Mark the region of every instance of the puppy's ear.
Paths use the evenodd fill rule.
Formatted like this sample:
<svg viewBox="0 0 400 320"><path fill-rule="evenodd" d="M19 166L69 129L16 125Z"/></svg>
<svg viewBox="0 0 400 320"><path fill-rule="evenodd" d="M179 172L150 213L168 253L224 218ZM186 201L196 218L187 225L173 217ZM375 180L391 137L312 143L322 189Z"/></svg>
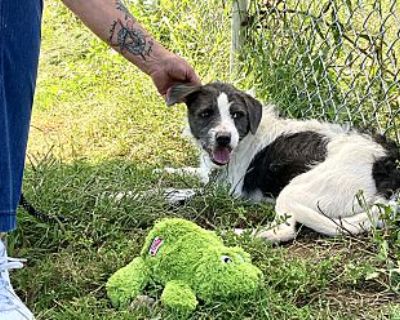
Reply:
<svg viewBox="0 0 400 320"><path fill-rule="evenodd" d="M254 87L250 89L245 91L245 93L254 98L256 97L255 87L254 89Z"/></svg>
<svg viewBox="0 0 400 320"><path fill-rule="evenodd" d="M200 91L202 86L198 85L197 85L176 84L169 89L167 93L166 100L167 106L171 106L176 104L179 103L186 103L188 100L189 96L190 96Z"/></svg>
<svg viewBox="0 0 400 320"><path fill-rule="evenodd" d="M244 93L243 98L248 110L249 122L250 132L254 135L256 132L258 128L261 121L262 115L262 110L263 108L261 103L256 99L248 94Z"/></svg>

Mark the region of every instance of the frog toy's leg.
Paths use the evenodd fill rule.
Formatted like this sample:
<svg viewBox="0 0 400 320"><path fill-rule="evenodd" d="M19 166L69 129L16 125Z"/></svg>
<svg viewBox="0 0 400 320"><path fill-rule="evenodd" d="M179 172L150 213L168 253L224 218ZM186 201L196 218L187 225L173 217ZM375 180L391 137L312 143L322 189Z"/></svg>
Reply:
<svg viewBox="0 0 400 320"><path fill-rule="evenodd" d="M147 268L142 258L138 257L133 259L131 263L115 272L110 278L106 284L107 294L110 299L112 303L115 307L121 307L125 306L138 295L140 294L149 280L149 276Z"/></svg>
<svg viewBox="0 0 400 320"><path fill-rule="evenodd" d="M161 296L161 300L164 305L176 314L183 316L188 316L195 310L198 303L195 294L192 290L187 284L181 281L173 280L168 282L165 287Z"/></svg>

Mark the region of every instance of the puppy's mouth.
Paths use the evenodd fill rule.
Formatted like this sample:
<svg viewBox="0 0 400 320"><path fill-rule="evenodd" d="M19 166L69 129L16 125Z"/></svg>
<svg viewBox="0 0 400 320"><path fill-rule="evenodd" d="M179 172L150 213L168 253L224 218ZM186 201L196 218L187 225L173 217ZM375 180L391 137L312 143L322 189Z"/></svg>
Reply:
<svg viewBox="0 0 400 320"><path fill-rule="evenodd" d="M228 147L216 146L210 153L210 157L213 163L215 163L217 165L222 166L228 164L230 160L231 156L232 148Z"/></svg>

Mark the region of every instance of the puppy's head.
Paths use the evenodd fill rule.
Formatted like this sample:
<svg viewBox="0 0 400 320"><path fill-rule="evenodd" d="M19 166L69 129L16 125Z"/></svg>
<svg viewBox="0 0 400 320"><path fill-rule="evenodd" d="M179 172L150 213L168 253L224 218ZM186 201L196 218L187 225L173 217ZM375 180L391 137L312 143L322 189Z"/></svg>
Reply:
<svg viewBox="0 0 400 320"><path fill-rule="evenodd" d="M231 154L237 147L242 139L249 134L255 134L261 120L262 112L262 104L249 95L227 84L216 82L210 84L197 86L177 85L171 88L168 94L168 105L184 102L188 108L188 117L191 134L208 154L213 162L220 166L228 164L231 158Z"/></svg>

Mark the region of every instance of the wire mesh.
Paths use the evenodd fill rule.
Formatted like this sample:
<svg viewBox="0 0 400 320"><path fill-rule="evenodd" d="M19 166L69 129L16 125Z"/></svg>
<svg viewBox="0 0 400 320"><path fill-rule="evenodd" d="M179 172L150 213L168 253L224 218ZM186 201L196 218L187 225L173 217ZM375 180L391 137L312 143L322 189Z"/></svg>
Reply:
<svg viewBox="0 0 400 320"><path fill-rule="evenodd" d="M241 55L244 70L253 76L257 89L274 102L288 115L305 118L312 117L339 122L349 122L353 125L374 128L380 132L385 133L400 142L400 83L399 79L400 31L400 2L395 0L312 0L308 1L288 0L272 0L270 1L251 1L246 30L247 41Z"/></svg>

